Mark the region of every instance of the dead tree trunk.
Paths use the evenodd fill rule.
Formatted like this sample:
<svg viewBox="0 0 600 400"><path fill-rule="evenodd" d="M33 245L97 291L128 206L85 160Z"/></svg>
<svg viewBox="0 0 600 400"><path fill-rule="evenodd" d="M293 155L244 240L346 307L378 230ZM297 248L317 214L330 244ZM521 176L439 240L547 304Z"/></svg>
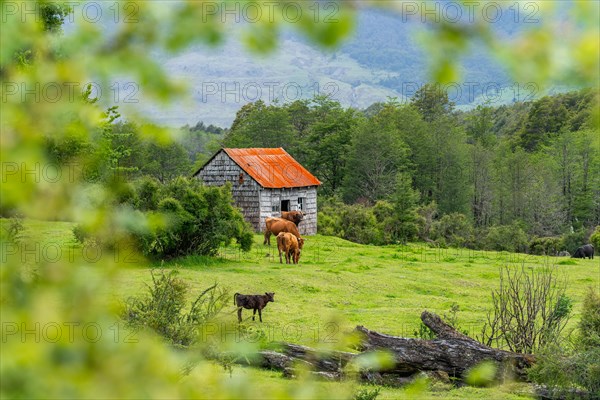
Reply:
<svg viewBox="0 0 600 400"><path fill-rule="evenodd" d="M285 376L291 377L295 376L295 367L304 366L314 374L319 377L329 380L339 380L344 376L343 371L346 366L357 354L347 352L333 351L323 352L304 346L286 343L282 343L279 351L269 350L263 350L258 353L256 357L244 358L239 358L238 363L245 364L270 369L282 371Z"/></svg>
<svg viewBox="0 0 600 400"><path fill-rule="evenodd" d="M400 386L412 380L415 374L422 372L443 379L450 377L463 378L466 371L484 361L492 361L503 367L498 370L504 372L509 370L516 379L526 380L525 369L534 363L534 356L495 349L484 345L459 332L444 322L439 316L426 311L421 314L421 320L437 335L436 339L428 340L398 337L371 331L361 326L355 328L363 336L358 348L361 352L388 351L393 355L395 365L384 371L361 371L360 376L361 380L373 383ZM308 347L291 344L282 344L280 351L263 350L253 359L240 358L239 363L283 371L285 376L295 376L294 366L304 365L319 377L330 380L337 380L345 377L345 366L361 353L341 352L337 351L321 352Z"/></svg>
<svg viewBox="0 0 600 400"><path fill-rule="evenodd" d="M440 316L424 311L421 316L422 322L436 334L436 339L428 340L397 337L371 331L361 326L355 329L364 336L358 349L362 351L385 350L389 351L394 355L395 365L392 369L384 372L407 376L422 371L443 371L450 376L462 378L467 370L486 360L493 361L504 367L508 367L518 379L526 379L525 369L533 364L534 359L531 355L521 354L495 349L484 345L459 332L441 320Z"/></svg>

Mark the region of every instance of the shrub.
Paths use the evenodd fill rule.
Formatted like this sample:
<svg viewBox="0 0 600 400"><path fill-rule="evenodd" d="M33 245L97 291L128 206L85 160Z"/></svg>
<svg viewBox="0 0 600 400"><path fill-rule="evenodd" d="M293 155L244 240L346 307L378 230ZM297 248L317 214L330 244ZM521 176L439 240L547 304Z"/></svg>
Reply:
<svg viewBox="0 0 600 400"><path fill-rule="evenodd" d="M23 220L23 216L19 214L10 218L8 226L6 230L9 240L18 241L20 235L24 229Z"/></svg>
<svg viewBox="0 0 600 400"><path fill-rule="evenodd" d="M528 244L528 239L526 234L523 230L517 223L512 223L514 224L490 227L484 240L485 248L492 250L515 252L526 252Z"/></svg>
<svg viewBox="0 0 600 400"><path fill-rule="evenodd" d="M122 180L115 179L108 183L110 184L115 198L116 204L128 204L134 207L137 203L137 194L134 186L130 183Z"/></svg>
<svg viewBox="0 0 600 400"><path fill-rule="evenodd" d="M188 179L179 177L160 187L156 196L150 196L150 191L154 190L156 182L149 180L137 186L139 205L148 221L164 220L163 224L153 224L146 230L129 230L144 255L163 258L194 254L207 255L215 255L220 245L228 245L234 238L244 251L249 251L254 237L252 229L245 221L240 211L232 205L230 186L218 187L203 186L197 179Z"/></svg>
<svg viewBox="0 0 600 400"><path fill-rule="evenodd" d="M380 199L372 208L373 213L376 219L380 232L381 240L383 244L402 242L405 243L416 238L419 228L420 217L417 213L415 208L404 208L401 202L391 203Z"/></svg>
<svg viewBox="0 0 600 400"><path fill-rule="evenodd" d="M590 287L584 300L581 317L578 327L580 336L580 341L585 348L600 347L600 296L594 289Z"/></svg>
<svg viewBox="0 0 600 400"><path fill-rule="evenodd" d="M368 244L384 244L384 236L371 207L364 206L359 204L353 205L347 205L334 198L322 199L318 219L318 229L321 234L337 236L357 243Z"/></svg>
<svg viewBox="0 0 600 400"><path fill-rule="evenodd" d="M135 183L138 200L137 208L143 211L148 210L154 210L157 208L159 200L159 191L160 185L158 181L154 178L150 177L143 177Z"/></svg>
<svg viewBox="0 0 600 400"><path fill-rule="evenodd" d="M396 240L400 235L398 223L397 219L395 217L394 205L387 201L381 200L376 202L372 209L376 221L381 231L381 238L383 243L391 243Z"/></svg>
<svg viewBox="0 0 600 400"><path fill-rule="evenodd" d="M370 244L383 244L384 242L382 233L371 208L359 204L346 206L342 209L340 214L341 224L341 234L343 238L357 243Z"/></svg>
<svg viewBox="0 0 600 400"><path fill-rule="evenodd" d="M532 239L529 243L529 250L532 254L541 255L556 255L556 253L562 250L561 246L562 242L560 237L537 237Z"/></svg>
<svg viewBox="0 0 600 400"><path fill-rule="evenodd" d="M436 240L442 241L449 246L461 247L463 246L472 244L473 240L473 228L470 220L465 215L458 213L451 213L443 216L437 221L433 222L432 229L432 235L435 241Z"/></svg>
<svg viewBox="0 0 600 400"><path fill-rule="evenodd" d="M537 363L528 371L530 379L534 382L548 386L557 398L562 397L574 397L595 398L600 397L600 297L591 287L584 300L580 321L578 327L579 332L572 346L568 346L569 343L562 343L550 344L537 354ZM582 393L581 388L585 389L588 393ZM573 391L579 389L579 394Z"/></svg>
<svg viewBox="0 0 600 400"><path fill-rule="evenodd" d="M189 310L184 312L186 301L188 286L182 279L176 277L176 270L168 273L162 272L158 274L152 273L152 285L148 287L148 293L144 296L136 298L132 297L127 300L123 317L130 326L136 329L149 328L173 344L188 346L194 343L197 337L199 327L213 318L222 310L229 298L227 291L217 287L217 283L206 289L192 302Z"/></svg>
<svg viewBox="0 0 600 400"><path fill-rule="evenodd" d="M73 227L72 231L75 237L78 242L83 244L88 237L89 239L90 235L88 231L80 224L78 224Z"/></svg>
<svg viewBox="0 0 600 400"><path fill-rule="evenodd" d="M379 396L380 392L380 388L378 386L376 389L370 390L366 388L361 389L355 393L354 398L354 400L374 400Z"/></svg>
<svg viewBox="0 0 600 400"><path fill-rule="evenodd" d="M599 251L600 251L600 224L598 227L597 225L593 233L590 237L590 241L593 246Z"/></svg>
<svg viewBox="0 0 600 400"><path fill-rule="evenodd" d="M437 205L435 201L433 201L427 205L423 205L417 208L418 222L418 236L423 240L427 240L430 238L434 219L438 213Z"/></svg>
<svg viewBox="0 0 600 400"><path fill-rule="evenodd" d="M575 250L584 244L588 243L588 235L586 231L582 229L571 233L563 234L561 241L561 248L565 249L574 255Z"/></svg>
<svg viewBox="0 0 600 400"><path fill-rule="evenodd" d="M555 268L535 269L527 271L523 265L519 268L505 267L500 270L500 281L499 288L492 291L493 310L487 313L487 321L484 325L480 341L489 346L495 343L497 347L507 346L512 352L531 353L543 347L556 340L566 325L571 315L572 303L571 299L566 296L566 281L559 280Z"/></svg>
<svg viewBox="0 0 600 400"><path fill-rule="evenodd" d="M427 340L431 340L436 338L436 334L427 326L421 321L419 324L418 329L413 332L413 333L416 338Z"/></svg>

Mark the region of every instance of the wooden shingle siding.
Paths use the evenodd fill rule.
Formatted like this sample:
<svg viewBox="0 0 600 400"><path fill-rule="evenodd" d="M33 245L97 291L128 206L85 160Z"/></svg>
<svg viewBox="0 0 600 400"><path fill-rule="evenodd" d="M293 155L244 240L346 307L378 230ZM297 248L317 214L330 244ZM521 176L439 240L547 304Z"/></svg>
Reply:
<svg viewBox="0 0 600 400"><path fill-rule="evenodd" d="M245 218L254 228L258 232L263 232L265 228L265 218L270 217L280 217L281 200L290 200L290 210L298 210L298 198L303 198L303 210L306 214L299 226L300 234L305 235L314 235L317 231L317 186L286 188L265 188L260 185L237 164L229 156L225 151L219 151L195 176L208 185L222 186L228 182L231 182L232 194L235 205L241 209ZM243 183L240 184L240 173L243 177ZM277 207L277 211L273 211L273 206Z"/></svg>
<svg viewBox="0 0 600 400"><path fill-rule="evenodd" d="M232 195L235 205L241 209L246 220L251 223L255 230L259 230L260 220L259 197L259 192L262 188L223 152L220 152L195 176L202 180L206 185L217 186L225 185L227 182L231 182L232 191ZM239 181L240 172L244 177L244 181L240 186Z"/></svg>
<svg viewBox="0 0 600 400"><path fill-rule="evenodd" d="M304 199L304 211L306 214L303 221L299 224L299 230L302 235L314 235L317 231L317 191L316 187L302 187L304 188L264 189L261 193L261 210L262 230L264 230L264 222L267 217L280 217L281 211L272 211L273 205L280 206L282 200L290 200L290 210L298 210L298 198L301 197Z"/></svg>

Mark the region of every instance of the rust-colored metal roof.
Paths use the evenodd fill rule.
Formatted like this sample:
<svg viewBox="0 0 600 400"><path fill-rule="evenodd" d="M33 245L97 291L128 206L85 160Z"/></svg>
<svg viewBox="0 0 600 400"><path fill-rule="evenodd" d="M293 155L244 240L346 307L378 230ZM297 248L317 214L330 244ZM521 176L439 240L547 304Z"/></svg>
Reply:
<svg viewBox="0 0 600 400"><path fill-rule="evenodd" d="M268 188L284 188L314 186L322 185L320 181L287 153L283 148L224 148L223 151L247 173L263 187Z"/></svg>

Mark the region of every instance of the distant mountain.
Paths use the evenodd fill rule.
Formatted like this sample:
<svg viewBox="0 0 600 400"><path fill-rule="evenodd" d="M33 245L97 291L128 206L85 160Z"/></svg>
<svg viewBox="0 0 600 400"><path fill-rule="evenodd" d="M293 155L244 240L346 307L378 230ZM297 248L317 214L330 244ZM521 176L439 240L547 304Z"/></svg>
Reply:
<svg viewBox="0 0 600 400"><path fill-rule="evenodd" d="M389 97L396 97L402 102L411 96L415 88L427 81L428 54L418 42L419 33L427 27L419 21L403 21L401 16L382 11L367 9L360 12L355 33L340 49L333 53L323 52L293 33L287 32L281 35L278 51L264 58L246 52L238 42L231 40L225 45L215 49L197 46L175 56L156 55L156 57L172 77L191 87L191 99L179 102L167 108L163 106L150 106L142 100L142 111L157 122L173 126L192 125L199 121L226 127L234 120L236 111L245 103L257 100L286 102L301 98L309 98L316 94L329 94L346 106L365 108L377 101L385 101ZM495 104L500 104L523 99L515 97L516 93L508 76L482 45L476 46L461 61L462 82L455 83L449 89L449 95L460 108L470 108L482 100L481 96L486 87L505 87ZM493 26L499 35L512 36L521 29L507 17ZM521 88L521 96L528 94Z"/></svg>

